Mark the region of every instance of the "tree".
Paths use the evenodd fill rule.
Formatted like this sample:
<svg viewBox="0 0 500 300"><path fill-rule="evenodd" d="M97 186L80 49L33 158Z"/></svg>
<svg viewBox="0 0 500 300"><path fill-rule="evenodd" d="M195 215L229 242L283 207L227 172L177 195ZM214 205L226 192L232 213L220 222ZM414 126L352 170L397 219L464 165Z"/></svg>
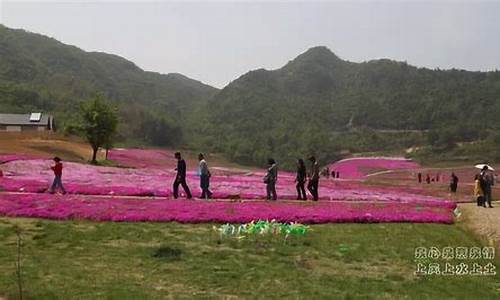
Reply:
<svg viewBox="0 0 500 300"><path fill-rule="evenodd" d="M101 95L97 95L81 105L80 112L83 122L82 127L82 131L87 140L92 147L93 153L91 162L95 164L97 153L100 147L111 144L113 135L115 134L117 127L118 121L116 109L108 104L105 98Z"/></svg>
<svg viewBox="0 0 500 300"><path fill-rule="evenodd" d="M108 160L108 156L109 150L113 148L113 136L111 136L104 142L105 156L105 160Z"/></svg>

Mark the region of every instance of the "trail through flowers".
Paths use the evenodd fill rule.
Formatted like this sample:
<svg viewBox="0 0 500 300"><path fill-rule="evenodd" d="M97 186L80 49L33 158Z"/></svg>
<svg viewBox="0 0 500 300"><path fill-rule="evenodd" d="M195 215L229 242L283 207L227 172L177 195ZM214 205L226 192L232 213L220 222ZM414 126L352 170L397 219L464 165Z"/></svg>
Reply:
<svg viewBox="0 0 500 300"><path fill-rule="evenodd" d="M333 163L329 167L331 171L339 172L340 178L355 179L361 179L372 173L390 170L415 169L419 168L420 166L412 160L399 157L361 157L346 159Z"/></svg>

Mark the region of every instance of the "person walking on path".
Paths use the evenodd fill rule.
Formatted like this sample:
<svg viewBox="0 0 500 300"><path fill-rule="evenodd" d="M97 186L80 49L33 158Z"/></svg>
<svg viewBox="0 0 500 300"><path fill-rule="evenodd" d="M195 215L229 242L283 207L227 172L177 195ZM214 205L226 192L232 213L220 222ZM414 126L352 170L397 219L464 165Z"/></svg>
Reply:
<svg viewBox="0 0 500 300"><path fill-rule="evenodd" d="M63 194L67 194L66 193L65 189L62 183L62 175L63 165L60 158L56 156L56 157L52 158L55 163L55 165L50 167L54 173L54 179L51 187L49 191L52 194L54 194L56 189L59 187Z"/></svg>
<svg viewBox="0 0 500 300"><path fill-rule="evenodd" d="M212 196L212 192L209 190L211 173L210 172L208 168L208 166L203 154L201 152L198 156L199 162L200 185L200 186L202 190L201 198L204 199L210 199Z"/></svg>
<svg viewBox="0 0 500 300"><path fill-rule="evenodd" d="M296 182L297 198L297 200L307 200L305 189L305 184L307 175L305 163L304 163L303 159L298 159L297 166L297 170L295 182Z"/></svg>
<svg viewBox="0 0 500 300"><path fill-rule="evenodd" d="M309 157L309 159L311 163L311 166L308 185L307 187L312 196L314 201L318 201L319 195L318 189L319 185L319 165L314 156Z"/></svg>
<svg viewBox="0 0 500 300"><path fill-rule="evenodd" d="M494 179L491 173L488 168L488 166L484 166L482 169L481 174L480 174L482 178L482 187L484 194L484 202L487 203L490 208L493 208L492 203L491 205L492 199L492 187L494 184Z"/></svg>
<svg viewBox="0 0 500 300"><path fill-rule="evenodd" d="M482 179L480 174L476 174L475 176L474 183L474 196L477 202L477 206L481 206L486 207L486 205L484 199L484 193L482 189L482 183L481 181Z"/></svg>
<svg viewBox="0 0 500 300"><path fill-rule="evenodd" d="M266 176L264 178L264 182L266 185L267 200L277 200L276 184L278 176L278 170L277 165L274 159L270 158L269 160L268 158L268 167Z"/></svg>
<svg viewBox="0 0 500 300"><path fill-rule="evenodd" d="M176 200L178 197L178 188L180 184L183 188L186 194L187 199L191 199L192 197L191 193L188 186L186 182L186 164L184 160L181 156L181 152L176 152L174 156L177 160L177 168L175 169L177 172L175 180L173 184L173 195Z"/></svg>
<svg viewBox="0 0 500 300"><path fill-rule="evenodd" d="M459 179L455 174L454 172L451 173L450 182L450 189L451 193L456 193L457 191L457 190Z"/></svg>
<svg viewBox="0 0 500 300"><path fill-rule="evenodd" d="M419 172L417 176L418 180L418 183L422 183L422 174L420 173Z"/></svg>

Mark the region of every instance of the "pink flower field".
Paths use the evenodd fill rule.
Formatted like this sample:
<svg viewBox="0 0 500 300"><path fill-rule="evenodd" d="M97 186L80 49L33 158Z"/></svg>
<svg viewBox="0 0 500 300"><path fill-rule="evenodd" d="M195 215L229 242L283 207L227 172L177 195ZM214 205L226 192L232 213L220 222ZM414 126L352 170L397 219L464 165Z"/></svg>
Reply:
<svg viewBox="0 0 500 300"><path fill-rule="evenodd" d="M155 150L151 149L147 150L143 149L113 149L109 151L108 158L109 159L118 163L124 166L136 168L167 168L172 169L176 167L176 162L173 156L174 153L172 152L161 150Z"/></svg>
<svg viewBox="0 0 500 300"><path fill-rule="evenodd" d="M417 168L419 164L398 158L364 158L344 160L332 165L331 169L340 170L341 175L355 180L345 180L321 179L320 184L320 201L315 203L295 201L296 193L293 173L280 172L277 187L278 203L268 203L260 200L265 199L265 186L262 181L264 171L242 173L241 170L234 170L211 165L215 175L211 177L211 188L217 201L188 201L171 199L175 164L172 152L160 150L121 149L111 151L109 157L123 166L130 166L134 168L102 167L69 162L64 162L63 183L69 194L63 197L46 194L54 176L50 168L52 161L28 156L0 155L0 169L4 173L0 180L0 190L5 191L0 196L0 215L43 217L57 219L71 219L76 218L96 220L127 221L234 222L245 222L257 219L274 219L285 222L294 221L309 223L342 222L452 222L455 203L439 198L425 195L424 191L413 188L395 187L377 187L364 185L361 181L364 177L363 170L378 168L387 170ZM195 162L188 161L188 183L195 197L200 195L199 182ZM222 199L243 199L254 201L229 202Z"/></svg>

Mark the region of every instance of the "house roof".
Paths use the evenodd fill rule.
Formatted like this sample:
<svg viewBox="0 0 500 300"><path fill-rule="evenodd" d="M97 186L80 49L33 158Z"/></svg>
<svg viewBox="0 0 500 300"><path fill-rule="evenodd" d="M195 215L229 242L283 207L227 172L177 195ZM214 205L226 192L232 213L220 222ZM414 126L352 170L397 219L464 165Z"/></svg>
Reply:
<svg viewBox="0 0 500 300"><path fill-rule="evenodd" d="M3 125L21 125L42 126L48 126L51 118L51 115L47 114L42 114L40 120L41 121L30 121L30 118L31 114L0 114L0 124Z"/></svg>

